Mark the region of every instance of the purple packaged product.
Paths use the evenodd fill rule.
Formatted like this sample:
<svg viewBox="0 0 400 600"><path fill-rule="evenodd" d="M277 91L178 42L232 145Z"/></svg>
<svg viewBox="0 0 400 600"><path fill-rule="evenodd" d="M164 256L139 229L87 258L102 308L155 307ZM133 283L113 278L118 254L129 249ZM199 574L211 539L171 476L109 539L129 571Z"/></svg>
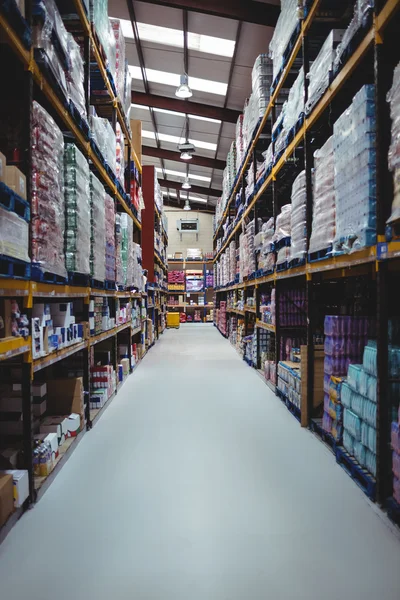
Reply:
<svg viewBox="0 0 400 600"><path fill-rule="evenodd" d="M400 428L399 423L393 422L391 428L391 445L393 449L394 450L398 453L400 453Z"/></svg>
<svg viewBox="0 0 400 600"><path fill-rule="evenodd" d="M330 417L328 413L324 412L323 417L322 423L322 427L326 432L331 433L332 429L332 425L333 421L331 417Z"/></svg>
<svg viewBox="0 0 400 600"><path fill-rule="evenodd" d="M330 385L331 379L331 375L329 374L324 374L324 392L329 395Z"/></svg>
<svg viewBox="0 0 400 600"><path fill-rule="evenodd" d="M392 455L392 468L393 472L397 478L400 478L400 454L394 451Z"/></svg>

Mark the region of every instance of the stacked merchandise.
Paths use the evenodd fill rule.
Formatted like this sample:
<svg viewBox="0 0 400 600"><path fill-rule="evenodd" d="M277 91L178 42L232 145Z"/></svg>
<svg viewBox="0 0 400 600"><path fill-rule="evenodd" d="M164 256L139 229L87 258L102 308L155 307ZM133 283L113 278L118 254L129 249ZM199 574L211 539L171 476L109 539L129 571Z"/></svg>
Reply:
<svg viewBox="0 0 400 600"><path fill-rule="evenodd" d="M219 329L223 335L227 335L227 324L226 301L221 301L220 304L219 310L217 314L218 318L217 324Z"/></svg>
<svg viewBox="0 0 400 600"><path fill-rule="evenodd" d="M203 275L201 271L193 271L186 274L186 292L192 292L203 291L204 285L204 280Z"/></svg>
<svg viewBox="0 0 400 600"><path fill-rule="evenodd" d="M342 37L342 41L337 48L335 60L335 71L341 68L346 59L346 51L359 30L364 27L368 20L368 15L372 12L374 5L374 0L355 0L354 14L349 26Z"/></svg>
<svg viewBox="0 0 400 600"><path fill-rule="evenodd" d="M69 32L67 40L68 44L68 51L71 62L71 69L66 73L69 98L82 117L87 121L87 115L84 86L84 64L80 48L72 35Z"/></svg>
<svg viewBox="0 0 400 600"><path fill-rule="evenodd" d="M117 154L117 150L116 135L109 121L105 119L98 117L93 106L90 106L90 126L93 139L105 162L111 169L113 173L117 172L116 162Z"/></svg>
<svg viewBox="0 0 400 600"><path fill-rule="evenodd" d="M305 171L302 171L295 180L292 189L292 193L291 200L292 204L291 217L291 238L290 259L291 261L296 260L303 261L307 252L307 240L306 217L306 199L307 195L306 190L306 175Z"/></svg>
<svg viewBox="0 0 400 600"><path fill-rule="evenodd" d="M205 283L206 289L215 287L214 286L214 278L213 271L211 270L206 270L206 276Z"/></svg>
<svg viewBox="0 0 400 600"><path fill-rule="evenodd" d="M314 155L314 174L313 197L313 208L312 231L309 247L309 252L314 253L331 247L336 233L336 215L335 192L334 157L334 139L332 135L327 141L322 148L316 151Z"/></svg>
<svg viewBox="0 0 400 600"><path fill-rule="evenodd" d="M132 277L132 287L136 288L139 291L144 291L143 279L142 258L142 250L140 245L134 242L132 245L132 266L133 270Z"/></svg>
<svg viewBox="0 0 400 600"><path fill-rule="evenodd" d="M116 278L116 261L115 238L115 208L113 199L107 194L105 196L105 238L106 242L105 247L105 279L111 282L115 282Z"/></svg>
<svg viewBox="0 0 400 600"><path fill-rule="evenodd" d="M238 320L236 316L231 316L229 322L229 339L230 343L234 346L236 346L237 336L237 332Z"/></svg>
<svg viewBox="0 0 400 600"><path fill-rule="evenodd" d="M231 192L233 187L236 175L236 164L237 160L236 153L236 143L237 142L233 141L230 146L230 150L227 156L227 187L226 185L228 193L227 197L229 198Z"/></svg>
<svg viewBox="0 0 400 600"><path fill-rule="evenodd" d="M194 315L194 322L202 322L201 314L200 310L195 310Z"/></svg>
<svg viewBox="0 0 400 600"><path fill-rule="evenodd" d="M391 443L393 451L392 459L393 481L393 496L396 502L400 505L400 409L399 409L396 421L392 421L391 432Z"/></svg>
<svg viewBox="0 0 400 600"><path fill-rule="evenodd" d="M90 274L90 249L91 227L90 184L89 166L87 160L74 144L65 144L64 159L65 226L65 263L68 271L88 275Z"/></svg>
<svg viewBox="0 0 400 600"><path fill-rule="evenodd" d="M122 260L122 234L120 217L120 213L116 213L115 218L115 253L116 257L115 262L116 262L115 273L115 280L118 286L124 286L124 278Z"/></svg>
<svg viewBox="0 0 400 600"><path fill-rule="evenodd" d="M90 0L90 18L94 26L97 35L108 60L108 66L112 76L115 80L116 56L116 42L114 33L108 15L108 0Z"/></svg>
<svg viewBox="0 0 400 600"><path fill-rule="evenodd" d="M27 262L30 262L29 253L29 222L15 213L1 206L0 207L0 255L6 256Z"/></svg>
<svg viewBox="0 0 400 600"><path fill-rule="evenodd" d="M90 274L96 280L102 282L106 279L105 270L105 241L106 237L105 232L105 191L103 186L97 178L90 172L90 194L91 216L90 253Z"/></svg>
<svg viewBox="0 0 400 600"><path fill-rule="evenodd" d="M116 127L116 168L115 173L117 178L120 182L123 187L125 182L125 159L124 155L125 143L123 134L119 122L117 122Z"/></svg>
<svg viewBox="0 0 400 600"><path fill-rule="evenodd" d="M54 0L34 0L32 8L32 13L34 21L34 25L32 33L32 43L35 50L36 59L44 62L49 68L66 99L69 98L66 73L71 70L71 57L69 53L68 42L68 34Z"/></svg>
<svg viewBox="0 0 400 600"><path fill-rule="evenodd" d="M268 147L268 149L264 152L263 153L264 159L265 157L264 171L265 173L269 173L271 169L273 164L274 156L273 144L271 143Z"/></svg>
<svg viewBox="0 0 400 600"><path fill-rule="evenodd" d="M336 215L336 235L334 245L337 252L347 252L376 244L376 139L375 88L371 85L366 85L356 94L351 105L334 124L334 157L335 179ZM351 202L347 201L351 196Z"/></svg>
<svg viewBox="0 0 400 600"><path fill-rule="evenodd" d="M131 303L129 301L127 302L121 299L117 304L116 315L116 325L118 326L127 323L131 321L132 309ZM125 304L122 303L125 302Z"/></svg>
<svg viewBox="0 0 400 600"><path fill-rule="evenodd" d="M102 319L103 301L103 297L95 297L90 300L89 307L89 327L91 336L100 334L103 331L102 326Z"/></svg>
<svg viewBox="0 0 400 600"><path fill-rule="evenodd" d="M336 50L343 37L345 30L339 29L333 29L328 36L319 53L316 59L313 63L307 76L309 80L308 95L308 99L305 112L309 114L330 84L336 55Z"/></svg>
<svg viewBox="0 0 400 600"><path fill-rule="evenodd" d="M90 405L90 409L101 409L116 391L116 374L113 365L96 365L90 367L90 382L91 386Z"/></svg>
<svg viewBox="0 0 400 600"><path fill-rule="evenodd" d="M305 106L304 87L304 68L302 67L289 93L288 100L284 105L279 119L282 123L282 128L275 143L275 152L274 161L276 162L281 155L287 144L287 137L293 128L302 117L304 117Z"/></svg>
<svg viewBox="0 0 400 600"><path fill-rule="evenodd" d="M123 285L129 288L133 287L134 271L133 239L133 222L130 216L126 213L120 213L121 243L121 258L123 277Z"/></svg>
<svg viewBox="0 0 400 600"><path fill-rule="evenodd" d="M277 266L283 265L291 260L291 232L292 210L292 204L282 206L281 212L276 219L276 226L273 240L275 249L277 249L277 255L276 262Z"/></svg>
<svg viewBox="0 0 400 600"><path fill-rule="evenodd" d="M394 72L392 87L388 94L387 100L390 104L390 111L392 122L391 134L392 139L389 151L389 169L393 172L394 184L394 197L392 205L392 210L389 222L397 221L400 217L400 62Z"/></svg>
<svg viewBox="0 0 400 600"><path fill-rule="evenodd" d="M241 114L237 120L236 129L236 173L238 173L245 157L245 153L246 149L243 134L243 114Z"/></svg>
<svg viewBox="0 0 400 600"><path fill-rule="evenodd" d="M261 364L264 369L264 376L266 380L271 382L272 384L276 385L276 371L275 352L276 354L275 345L275 336L267 331L261 332L260 330L260 350Z"/></svg>
<svg viewBox="0 0 400 600"><path fill-rule="evenodd" d="M300 363L289 361L280 361L278 364L278 370L277 387L284 396L287 397L290 402L300 410L301 404L301 372Z"/></svg>
<svg viewBox="0 0 400 600"><path fill-rule="evenodd" d="M275 296L274 289L273 287L270 294L266 293L260 293L260 310L261 322L268 324L273 324L274 310Z"/></svg>
<svg viewBox="0 0 400 600"><path fill-rule="evenodd" d="M274 220L272 216L266 223L265 222L262 226L260 234L258 262L258 269L263 270L267 272L272 272L275 267L275 255L273 251L273 240L275 232L274 224Z"/></svg>
<svg viewBox="0 0 400 600"><path fill-rule="evenodd" d="M2 301L2 311L0 314L0 339L11 337L27 337L29 334L29 321L26 314L21 313L20 306L17 299L7 299Z"/></svg>
<svg viewBox="0 0 400 600"><path fill-rule="evenodd" d="M173 271L169 271L168 274L168 284L180 285L184 285L185 281L185 271L181 271L175 270Z"/></svg>
<svg viewBox="0 0 400 600"><path fill-rule="evenodd" d="M255 349L256 347L256 343L254 344L255 334L250 334L252 335L245 336L243 339L244 349L244 353L243 355L245 359L248 364L253 365L253 357L254 356L253 349L255 344ZM257 350L254 351L257 352Z"/></svg>
<svg viewBox="0 0 400 600"><path fill-rule="evenodd" d="M260 120L264 115L270 100L270 93L272 81L272 60L265 54L261 54L257 58L254 64L252 72L252 92L247 104L244 109L243 128L244 148L247 149L253 137L254 132Z"/></svg>
<svg viewBox="0 0 400 600"><path fill-rule="evenodd" d="M281 0L281 10L269 47L269 53L273 63L273 78L275 80L283 66L283 57L285 51L302 15L303 0Z"/></svg>
<svg viewBox="0 0 400 600"><path fill-rule="evenodd" d="M131 173L130 196L131 202L134 209L138 211L141 204L141 198L142 191L141 193L141 188L138 183L140 174L138 170L134 161L132 160L130 164Z"/></svg>
<svg viewBox="0 0 400 600"><path fill-rule="evenodd" d="M246 328L245 326L245 322L243 318L239 318L237 324L236 346L237 353L238 352L242 357L244 356L245 348L245 343L244 341Z"/></svg>
<svg viewBox="0 0 400 600"><path fill-rule="evenodd" d="M65 225L63 184L64 162L64 142L62 133L52 118L38 103L34 100L32 114L32 198L31 202L32 218L32 261L38 265L44 271L66 277L64 251L64 233Z"/></svg>
<svg viewBox="0 0 400 600"><path fill-rule="evenodd" d="M358 317L326 316L324 327L325 339L324 348L325 352L324 369L324 390L325 394L324 405L324 414L322 426L325 431L332 434L336 441L340 441L342 436L344 415L342 406L349 408L353 405L348 402L351 395L349 389L350 379L346 382L342 381L349 370L350 375L354 369L358 372L359 368L355 363L360 362L368 338L373 332L373 321L367 317ZM347 432L343 439L346 444L348 440Z"/></svg>
<svg viewBox="0 0 400 600"><path fill-rule="evenodd" d="M126 82L125 78L126 76L126 62L125 55L126 57L125 39L122 32L121 22L117 19L110 19L110 23L113 31L116 43L116 52L115 83L117 92L122 104L125 98Z"/></svg>
<svg viewBox="0 0 400 600"><path fill-rule="evenodd" d="M229 283L231 283L235 282L237 271L236 248L236 244L235 240L232 240L229 245L227 252L229 253Z"/></svg>
<svg viewBox="0 0 400 600"><path fill-rule="evenodd" d="M279 323L281 327L293 328L295 330L306 327L307 323L307 301L306 290L302 288L281 291L279 295ZM279 354L281 360L289 360L292 355L293 348L298 348L305 343L305 334L298 335L281 335Z"/></svg>

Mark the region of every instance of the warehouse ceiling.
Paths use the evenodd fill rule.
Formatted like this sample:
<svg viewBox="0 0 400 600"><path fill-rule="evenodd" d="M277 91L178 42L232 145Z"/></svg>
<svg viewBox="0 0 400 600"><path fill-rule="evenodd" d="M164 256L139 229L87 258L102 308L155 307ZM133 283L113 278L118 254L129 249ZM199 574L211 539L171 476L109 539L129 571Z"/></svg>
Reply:
<svg viewBox="0 0 400 600"><path fill-rule="evenodd" d="M187 169L192 188L189 193L189 199L197 204L197 208L214 206L222 188L223 167L231 144L235 137L235 123L251 90L251 72L256 56L267 51L274 28L265 24L275 24L279 8L279 0L260 2L253 0L159 0L155 2L127 0L109 0L109 15L122 20L127 44L127 57L132 77L132 107L131 118L142 120L143 165L156 165L166 202L177 203L180 190L178 183L183 181ZM187 114L188 137L196 147L194 158L188 163L176 156L178 142L185 140ZM189 100L178 100L174 95L180 76L186 70L194 96ZM186 191L181 198L186 199Z"/></svg>

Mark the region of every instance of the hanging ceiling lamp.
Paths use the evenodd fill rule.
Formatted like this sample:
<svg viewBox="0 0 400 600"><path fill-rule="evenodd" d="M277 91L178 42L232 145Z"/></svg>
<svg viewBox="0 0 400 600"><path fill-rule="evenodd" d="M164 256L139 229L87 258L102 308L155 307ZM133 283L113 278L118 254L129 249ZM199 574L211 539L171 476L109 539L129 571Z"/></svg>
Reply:
<svg viewBox="0 0 400 600"><path fill-rule="evenodd" d="M189 86L188 81L188 75L185 73L180 76L180 84L178 88L176 89L175 94L178 98L185 99L192 97L193 93Z"/></svg>
<svg viewBox="0 0 400 600"><path fill-rule="evenodd" d="M185 202L185 204L183 210L188 211L192 210L191 209L191 207L188 198Z"/></svg>
<svg viewBox="0 0 400 600"><path fill-rule="evenodd" d="M191 185L188 177L186 177L182 185L182 189L188 190L191 189Z"/></svg>
<svg viewBox="0 0 400 600"><path fill-rule="evenodd" d="M180 159L183 160L191 160L192 158L192 154L191 154L187 151L183 151L180 156Z"/></svg>

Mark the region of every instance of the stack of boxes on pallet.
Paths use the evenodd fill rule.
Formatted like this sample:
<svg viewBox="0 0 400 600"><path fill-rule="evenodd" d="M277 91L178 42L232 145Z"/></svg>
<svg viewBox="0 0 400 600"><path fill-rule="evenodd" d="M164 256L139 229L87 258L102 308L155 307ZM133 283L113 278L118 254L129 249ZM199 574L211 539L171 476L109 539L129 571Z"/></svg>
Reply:
<svg viewBox="0 0 400 600"><path fill-rule="evenodd" d="M82 341L85 337L84 324L76 322L75 311L79 313L83 310L82 302L76 300L74 309L74 302L52 303L35 303L32 310L32 348L33 358L39 358L47 355L54 351L65 348L69 346Z"/></svg>

